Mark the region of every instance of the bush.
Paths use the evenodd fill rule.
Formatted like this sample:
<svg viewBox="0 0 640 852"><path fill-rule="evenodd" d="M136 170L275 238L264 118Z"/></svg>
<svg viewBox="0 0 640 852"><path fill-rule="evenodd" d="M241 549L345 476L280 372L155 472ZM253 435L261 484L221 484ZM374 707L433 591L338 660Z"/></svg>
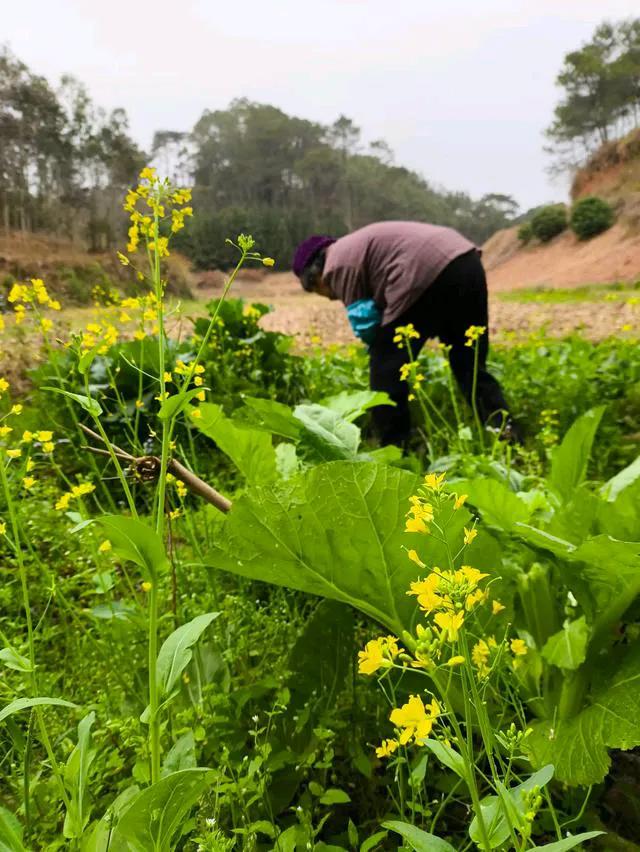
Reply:
<svg viewBox="0 0 640 852"><path fill-rule="evenodd" d="M543 242L549 241L567 228L567 217L565 205L556 204L558 205L549 205L536 212L531 221L531 231L533 236Z"/></svg>
<svg viewBox="0 0 640 852"><path fill-rule="evenodd" d="M530 222L524 222L519 228L517 234L518 240L525 245L529 243L533 236L533 232L532 227Z"/></svg>
<svg viewBox="0 0 640 852"><path fill-rule="evenodd" d="M613 224L615 216L613 209L605 200L595 196L590 196L582 199L573 206L570 222L570 227L580 240L586 240L605 231Z"/></svg>

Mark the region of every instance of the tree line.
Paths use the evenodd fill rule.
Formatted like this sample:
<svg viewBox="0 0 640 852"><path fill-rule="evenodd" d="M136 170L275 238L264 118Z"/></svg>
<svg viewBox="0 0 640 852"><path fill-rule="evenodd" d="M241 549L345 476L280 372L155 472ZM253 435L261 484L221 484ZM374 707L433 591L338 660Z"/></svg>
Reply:
<svg viewBox="0 0 640 852"><path fill-rule="evenodd" d="M96 105L81 82L67 75L56 86L34 73L6 48L0 51L0 226L6 230L46 231L85 241L92 250L112 248L122 239L123 219L119 200L147 160L178 182L193 185L198 215L182 237L181 247L201 267L225 266L229 260L224 238L251 230L265 250L288 263L295 244L310 232L343 233L377 219L410 218L455 226L479 243L517 214L517 204L510 196L497 194L473 200L468 194L437 189L417 173L396 164L390 147L382 140L364 146L359 128L344 115L328 126L289 115L274 106L238 99L226 109L205 111L191 131L158 131L149 152L142 151L130 134L127 114L122 108L108 112Z"/></svg>
<svg viewBox="0 0 640 852"><path fill-rule="evenodd" d="M562 91L562 96L554 111L554 120L546 132L550 144L549 149L555 156L559 168L574 167L582 163L596 148L612 139L619 138L640 125L640 19L636 18L615 23L605 22L597 27L591 39L578 49L567 54L556 82Z"/></svg>

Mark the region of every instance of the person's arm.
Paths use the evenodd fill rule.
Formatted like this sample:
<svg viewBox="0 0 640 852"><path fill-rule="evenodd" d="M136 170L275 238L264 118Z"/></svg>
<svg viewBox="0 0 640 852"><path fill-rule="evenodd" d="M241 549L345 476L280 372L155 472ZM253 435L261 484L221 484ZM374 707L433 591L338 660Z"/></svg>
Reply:
<svg viewBox="0 0 640 852"><path fill-rule="evenodd" d="M361 269L354 267L337 267L322 277L330 288L333 294L344 303L347 309L347 316L355 335L368 344L372 342L380 324L382 313L372 298L364 276Z"/></svg>

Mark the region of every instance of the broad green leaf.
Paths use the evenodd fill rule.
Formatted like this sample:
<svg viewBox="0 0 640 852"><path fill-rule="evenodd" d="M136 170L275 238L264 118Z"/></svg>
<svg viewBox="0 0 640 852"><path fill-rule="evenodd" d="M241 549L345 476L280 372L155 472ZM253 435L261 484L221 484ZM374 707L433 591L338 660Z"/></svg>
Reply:
<svg viewBox="0 0 640 852"><path fill-rule="evenodd" d="M26 848L22 841L24 829L18 818L12 813L4 807L0 806L0 852L26 852Z"/></svg>
<svg viewBox="0 0 640 852"><path fill-rule="evenodd" d="M240 426L238 422L225 416L221 406L211 403L205 403L200 406L201 417L193 421L192 425L214 441L222 452L231 459L249 484L263 484L276 480L276 456L272 441L271 435L259 430Z"/></svg>
<svg viewBox="0 0 640 852"><path fill-rule="evenodd" d="M320 405L333 411L346 421L353 422L371 408L382 405L395 406L395 404L385 392L366 390L358 391L344 391L336 395L321 400Z"/></svg>
<svg viewBox="0 0 640 852"><path fill-rule="evenodd" d="M415 601L405 593L419 572L402 548L417 548L425 564L446 565L447 549L435 536L403 533L410 498L418 484L418 478L409 472L368 462L333 462L310 469L281 485L271 488L255 488L235 501L231 512L227 515L215 548L205 557L204 564L233 573L349 603L394 632L410 626L416 610ZM478 535L465 555L478 569L496 571L499 567L499 551L490 535ZM462 540L462 526L469 523L469 514L464 508L457 512L450 511L447 526L449 545L455 553Z"/></svg>
<svg viewBox="0 0 640 852"><path fill-rule="evenodd" d="M139 793L122 812L113 832L109 852L171 852L175 847L171 842L191 809L208 787L212 774L211 770L204 768L194 768L172 773Z"/></svg>
<svg viewBox="0 0 640 852"><path fill-rule="evenodd" d="M388 836L388 831L379 831L374 834L365 840L360 847L359 852L370 852L383 840Z"/></svg>
<svg viewBox="0 0 640 852"><path fill-rule="evenodd" d="M466 769L464 761L461 755L451 747L438 740L432 739L427 739L423 741L425 745L440 762L444 766L448 768L461 778L466 781L467 777Z"/></svg>
<svg viewBox="0 0 640 852"><path fill-rule="evenodd" d="M105 515L94 519L93 523L102 528L106 536L111 543L115 554L125 560L132 562L142 569L146 577L153 581L168 569L168 562L164 545L161 539L149 525L135 518L116 515Z"/></svg>
<svg viewBox="0 0 640 852"><path fill-rule="evenodd" d="M467 494L470 503L480 511L483 520L492 525L506 531L511 530L516 523L526 523L531 515L531 508L512 491L496 479L479 478L471 480L464 480L450 484L450 489L455 491L459 494Z"/></svg>
<svg viewBox="0 0 640 852"><path fill-rule="evenodd" d="M605 832L599 831L591 831L565 838L562 840L540 846L532 847L536 850L546 850L546 852L566 852L585 842L586 841L605 834Z"/></svg>
<svg viewBox="0 0 640 852"><path fill-rule="evenodd" d="M218 546L204 559L208 566L352 604L392 630L401 630L403 624L409 624L416 604L405 594L416 574L416 569L401 548L409 542L403 531L409 498L418 483L415 476L405 471L364 463L336 462L317 466L276 489L257 488L236 500L224 523ZM433 537L414 536L425 540L426 546L434 546Z"/></svg>
<svg viewBox="0 0 640 852"><path fill-rule="evenodd" d="M614 502L622 491L640 479L640 456L613 477L606 482L600 489L600 494L609 502Z"/></svg>
<svg viewBox="0 0 640 852"><path fill-rule="evenodd" d="M565 435L560 445L555 449L552 458L549 482L566 503L570 500L575 490L584 480L586 476L588 462L596 432L605 409L603 405L587 412L575 421Z"/></svg>
<svg viewBox="0 0 640 852"><path fill-rule="evenodd" d="M349 803L351 800L349 795L343 790L335 788L330 788L324 792L320 798L320 803L325 805L344 804Z"/></svg>
<svg viewBox="0 0 640 852"><path fill-rule="evenodd" d="M191 621L175 630L163 643L158 654L156 668L158 687L162 697L168 696L176 685L182 673L192 659L193 653L192 648L210 623L219 616L220 612L211 612L196 617Z"/></svg>
<svg viewBox="0 0 640 852"><path fill-rule="evenodd" d="M84 395L74 393L53 387L44 387L43 385L42 390L46 390L60 394L77 402L85 410L95 418L98 418L102 413L102 409L98 401Z"/></svg>
<svg viewBox="0 0 640 852"><path fill-rule="evenodd" d="M140 790L136 784L125 789L109 806L100 820L94 823L84 835L81 842L81 852L115 852L115 847L111 844L113 827L122 813L127 809L129 805L139 794ZM120 846L121 852L128 851L128 847Z"/></svg>
<svg viewBox="0 0 640 852"><path fill-rule="evenodd" d="M15 670L27 673L31 672L33 670L29 659L20 654L13 647L5 647L0 652L0 661L9 668Z"/></svg>
<svg viewBox="0 0 640 852"><path fill-rule="evenodd" d="M283 479L288 479L295 475L298 471L300 466L297 456L296 448L293 444L282 442L276 446L275 450L276 460L276 466L279 476Z"/></svg>
<svg viewBox="0 0 640 852"><path fill-rule="evenodd" d="M19 698L4 707L0 711L0 722L12 715L23 710L32 708L36 706L46 706L44 705L67 707L75 709L78 705L62 699L43 697L38 697L34 698Z"/></svg>
<svg viewBox="0 0 640 852"><path fill-rule="evenodd" d="M87 788L90 768L95 756L95 749L91 749L91 728L95 720L95 712L92 711L78 723L78 741L67 761L64 772L65 785L70 793L70 804L65 816L63 832L65 837L69 839L81 837L89 821L90 811L88 804Z"/></svg>
<svg viewBox="0 0 640 852"><path fill-rule="evenodd" d="M252 423L259 424L273 434L295 441L299 440L302 430L300 422L296 419L290 407L274 400L249 397L244 397L243 401L253 415Z"/></svg>
<svg viewBox="0 0 640 852"><path fill-rule="evenodd" d="M383 464L392 464L400 461L403 457L403 452L401 448L395 445L389 445L359 453L359 457L364 459L365 455L370 460Z"/></svg>
<svg viewBox="0 0 640 852"><path fill-rule="evenodd" d="M548 783L554 775L554 766L548 763L524 781L511 789L507 789L504 785L500 785L501 796L494 795L486 796L480 803L482 813L492 849L502 845L508 838L510 834L509 824L517 824L524 817L526 803L522 794L538 787L542 788ZM479 820L476 814L469 827L469 835L476 844L481 845L481 834Z"/></svg>
<svg viewBox="0 0 640 852"><path fill-rule="evenodd" d="M525 740L535 766L553 760L558 780L573 785L588 785L602 782L610 765L608 750L613 748L630 749L640 745L640 646L636 645L624 654L620 663L616 665L615 658L603 660L603 672L613 668L612 673L602 682L590 697L587 706L575 716L562 720L556 720L552 714L549 720L532 724L533 733Z"/></svg>
<svg viewBox="0 0 640 852"><path fill-rule="evenodd" d="M455 852L455 848L447 842L436 836L420 829L408 823L395 820L391 820L381 823L383 827L400 834L403 838L415 852Z"/></svg>
<svg viewBox="0 0 640 852"><path fill-rule="evenodd" d="M318 459L326 461L346 459L355 459L360 441L360 431L358 427L340 417L337 413L317 404L311 405L298 405L294 410L295 417L305 427L300 440L302 444L309 447Z"/></svg>
<svg viewBox="0 0 640 852"><path fill-rule="evenodd" d="M549 663L563 669L574 670L584 662L590 632L584 616L583 616L566 624L563 629L551 636L546 643L542 650L542 654Z"/></svg>
<svg viewBox="0 0 640 852"><path fill-rule="evenodd" d="M159 420L167 421L177 416L201 391L207 389L202 387L197 387L186 391L182 391L176 394L170 396L161 403L158 413Z"/></svg>
<svg viewBox="0 0 640 852"><path fill-rule="evenodd" d="M169 774L185 769L195 768L197 765L194 732L190 730L178 739L167 754L163 762L162 771L163 777Z"/></svg>

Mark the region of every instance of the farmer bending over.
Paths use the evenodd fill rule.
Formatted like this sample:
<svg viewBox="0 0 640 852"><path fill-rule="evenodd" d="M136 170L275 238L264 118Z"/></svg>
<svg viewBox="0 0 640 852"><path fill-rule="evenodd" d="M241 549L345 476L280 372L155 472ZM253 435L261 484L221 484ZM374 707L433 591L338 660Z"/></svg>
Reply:
<svg viewBox="0 0 640 852"><path fill-rule="evenodd" d="M488 327L487 283L478 248L453 229L415 222L390 221L371 224L338 239L314 234L297 247L293 262L293 269L304 289L344 303L354 333L369 345L371 390L387 392L397 407L383 406L373 408L374 423L383 444L404 444L409 436L410 422L407 383L400 378L400 369L409 359L405 344L400 349L394 339L396 327L412 324L419 336L408 341L415 358L427 339L437 337L448 346L451 369L467 401L471 402L474 365L474 348L465 345L465 332L471 325ZM488 335L485 331L479 339L476 405L482 421L500 428L506 422L505 431L512 436L516 428L507 417L508 409L499 383L487 371Z"/></svg>

